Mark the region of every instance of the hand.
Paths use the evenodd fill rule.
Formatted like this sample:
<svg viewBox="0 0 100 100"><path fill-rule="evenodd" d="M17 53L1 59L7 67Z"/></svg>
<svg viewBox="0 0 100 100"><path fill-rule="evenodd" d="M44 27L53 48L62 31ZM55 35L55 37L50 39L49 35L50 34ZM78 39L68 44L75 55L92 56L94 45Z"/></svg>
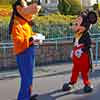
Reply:
<svg viewBox="0 0 100 100"><path fill-rule="evenodd" d="M33 44L35 45L39 45L40 44L40 40L33 40Z"/></svg>
<svg viewBox="0 0 100 100"><path fill-rule="evenodd" d="M42 45L43 44L43 40L35 40L34 39L33 44L38 45Z"/></svg>
<svg viewBox="0 0 100 100"><path fill-rule="evenodd" d="M70 56L71 60L73 57L73 51L72 49Z"/></svg>
<svg viewBox="0 0 100 100"><path fill-rule="evenodd" d="M75 51L75 56L79 58L80 58L83 52L81 49L79 49Z"/></svg>
<svg viewBox="0 0 100 100"><path fill-rule="evenodd" d="M38 44L38 45L43 43L43 40L45 40L45 36L39 33L35 34L37 35L33 35L33 39L34 41L33 42L37 44Z"/></svg>

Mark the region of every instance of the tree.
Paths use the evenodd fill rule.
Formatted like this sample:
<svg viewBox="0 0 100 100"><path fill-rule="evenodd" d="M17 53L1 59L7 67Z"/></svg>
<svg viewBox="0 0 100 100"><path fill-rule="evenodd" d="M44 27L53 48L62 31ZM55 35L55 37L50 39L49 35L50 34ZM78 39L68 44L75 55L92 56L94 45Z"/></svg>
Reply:
<svg viewBox="0 0 100 100"><path fill-rule="evenodd" d="M93 7L94 10L96 10L100 7L99 6L98 4L94 4Z"/></svg>
<svg viewBox="0 0 100 100"><path fill-rule="evenodd" d="M59 0L58 8L61 14L67 15L69 11L69 9L68 9L70 6L70 4L66 3L66 0Z"/></svg>
<svg viewBox="0 0 100 100"><path fill-rule="evenodd" d="M58 8L61 14L68 15L68 14L73 15L78 14L81 10L80 0L59 0Z"/></svg>

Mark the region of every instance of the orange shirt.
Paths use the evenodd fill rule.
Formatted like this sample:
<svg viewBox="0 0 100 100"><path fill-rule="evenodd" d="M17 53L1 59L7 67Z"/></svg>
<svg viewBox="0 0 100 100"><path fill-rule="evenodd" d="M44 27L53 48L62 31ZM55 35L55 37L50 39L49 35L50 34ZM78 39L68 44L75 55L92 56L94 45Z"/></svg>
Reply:
<svg viewBox="0 0 100 100"><path fill-rule="evenodd" d="M12 37L14 44L14 52L16 55L22 52L26 49L29 48L29 39L31 36L36 34L37 33L33 33L32 30L31 26L24 20L16 16L14 18L14 22L12 30Z"/></svg>

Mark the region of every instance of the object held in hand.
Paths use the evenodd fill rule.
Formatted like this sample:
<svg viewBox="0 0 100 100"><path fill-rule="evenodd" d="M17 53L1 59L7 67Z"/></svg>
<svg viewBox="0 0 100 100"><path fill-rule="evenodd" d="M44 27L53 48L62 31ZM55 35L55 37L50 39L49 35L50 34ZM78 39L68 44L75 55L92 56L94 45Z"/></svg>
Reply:
<svg viewBox="0 0 100 100"><path fill-rule="evenodd" d="M73 57L73 51L72 49L70 56L71 60Z"/></svg>
<svg viewBox="0 0 100 100"><path fill-rule="evenodd" d="M34 41L34 44L37 45L42 44L45 39L45 36L43 34L37 33L37 34L32 36Z"/></svg>

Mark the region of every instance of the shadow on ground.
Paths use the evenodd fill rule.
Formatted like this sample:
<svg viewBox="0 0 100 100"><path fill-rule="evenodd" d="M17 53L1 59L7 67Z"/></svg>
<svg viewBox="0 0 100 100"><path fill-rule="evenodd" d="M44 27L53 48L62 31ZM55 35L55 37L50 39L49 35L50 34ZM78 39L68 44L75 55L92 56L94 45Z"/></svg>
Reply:
<svg viewBox="0 0 100 100"><path fill-rule="evenodd" d="M66 75L71 73L70 69L69 71L65 70L67 71L57 72L55 72L50 74L38 76L35 77L38 78L49 77L61 75Z"/></svg>
<svg viewBox="0 0 100 100"><path fill-rule="evenodd" d="M96 78L100 77L100 69L95 69L97 70L93 70L95 71L90 73L90 78Z"/></svg>
<svg viewBox="0 0 100 100"><path fill-rule="evenodd" d="M63 99L63 96L67 96L73 94L77 95L81 95L83 96L73 99L76 100L100 100L100 88L99 88L95 90L91 93L85 93L84 94L83 89L75 90L76 91L63 92L63 91L59 89L60 90L55 90L50 92L46 94L41 95L38 99L39 100L57 100L62 97ZM99 85L98 87L100 87ZM56 94L56 95L55 96L55 94ZM52 97L52 95L53 95L53 96ZM67 100L67 97L66 98Z"/></svg>
<svg viewBox="0 0 100 100"><path fill-rule="evenodd" d="M63 92L60 88L59 90L55 90L45 94L43 94L37 97L38 100L57 100L59 98L73 94L77 95L84 94L83 90L82 89L69 91ZM74 98L74 100L75 100L75 99Z"/></svg>

